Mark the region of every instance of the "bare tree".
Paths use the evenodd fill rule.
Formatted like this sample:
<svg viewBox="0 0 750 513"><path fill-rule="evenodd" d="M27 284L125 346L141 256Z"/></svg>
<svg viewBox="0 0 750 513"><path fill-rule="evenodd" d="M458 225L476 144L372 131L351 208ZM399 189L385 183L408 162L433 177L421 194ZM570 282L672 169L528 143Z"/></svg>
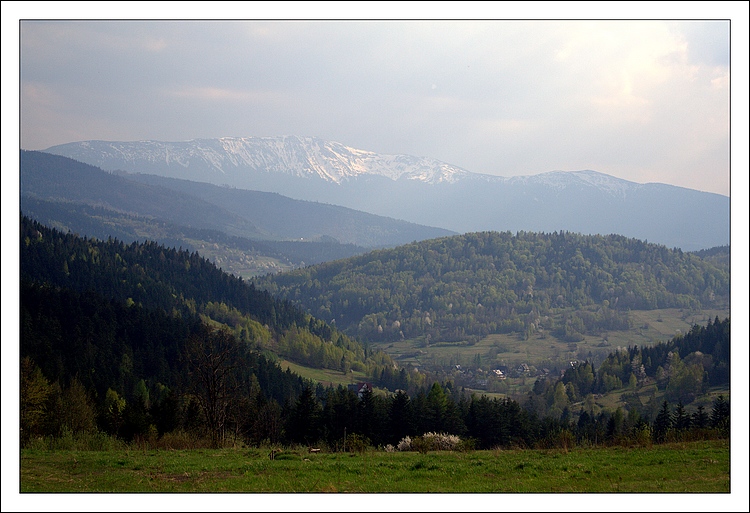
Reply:
<svg viewBox="0 0 750 513"><path fill-rule="evenodd" d="M205 325L198 333L191 335L186 344L185 356L189 365L191 381L190 388L201 407L212 442L217 447L223 446L232 402L238 397L239 387L235 374L239 362L238 345L233 333L225 328L213 328Z"/></svg>

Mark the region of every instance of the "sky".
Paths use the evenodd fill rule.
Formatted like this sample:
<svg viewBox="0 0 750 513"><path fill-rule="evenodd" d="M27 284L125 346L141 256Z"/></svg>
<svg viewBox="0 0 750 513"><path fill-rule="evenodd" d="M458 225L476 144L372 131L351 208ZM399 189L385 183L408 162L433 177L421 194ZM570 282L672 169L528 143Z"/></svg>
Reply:
<svg viewBox="0 0 750 513"><path fill-rule="evenodd" d="M747 332L748 134L748 2L308 2L182 2L2 2L3 287L3 339L15 337L17 281L4 279L18 267L15 240L5 241L17 231L17 148L43 150L53 145L89 139L178 141L200 138L294 135L319 137L364 150L435 158L473 172L510 176L589 169L640 183L656 182L732 196L733 307L737 332ZM3 451L3 484L17 494L17 451ZM17 365L3 365L3 391L17 387ZM15 434L3 428L3 446L16 445ZM17 402L3 400L3 413L16 414ZM691 495L685 505L702 500Z"/></svg>
<svg viewBox="0 0 750 513"><path fill-rule="evenodd" d="M640 183L659 182L726 195L730 195L730 23L717 8L712 19L681 21L451 19L385 20L298 20L152 21L134 20L24 21L20 22L20 148L42 150L57 144L90 139L178 141L201 138L295 135L316 137L375 152L436 158L472 172L509 176L590 169Z"/></svg>

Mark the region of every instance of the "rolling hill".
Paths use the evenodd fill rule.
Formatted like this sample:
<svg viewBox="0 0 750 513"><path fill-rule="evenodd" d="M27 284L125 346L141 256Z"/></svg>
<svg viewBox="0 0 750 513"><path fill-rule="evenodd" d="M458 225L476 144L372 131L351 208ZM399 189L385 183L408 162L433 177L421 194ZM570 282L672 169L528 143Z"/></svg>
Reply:
<svg viewBox="0 0 750 513"><path fill-rule="evenodd" d="M491 334L516 332L526 338L551 335L561 340L575 342L587 335L630 328L633 321L630 312L670 308L693 310L710 307L727 307L730 285L728 271L693 254L618 235L592 236L565 232L539 233L480 232L418 242L280 274L255 278L254 283L276 295L294 302L313 314L335 324L345 332L371 342L392 342L404 339L427 339L430 343L454 341L476 341Z"/></svg>

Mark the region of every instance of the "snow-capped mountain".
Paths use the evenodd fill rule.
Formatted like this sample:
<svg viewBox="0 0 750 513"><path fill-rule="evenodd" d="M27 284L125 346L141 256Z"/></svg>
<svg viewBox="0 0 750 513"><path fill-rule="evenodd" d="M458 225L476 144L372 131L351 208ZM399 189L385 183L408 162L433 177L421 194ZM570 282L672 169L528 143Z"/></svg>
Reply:
<svg viewBox="0 0 750 513"><path fill-rule="evenodd" d="M141 141L137 142L84 141L51 147L46 152L64 156L111 171L147 174L281 194L292 198L338 205L370 213L460 232L489 230L506 231L571 231L583 233L620 234L687 250L694 250L729 244L729 197L662 184L639 184L594 171L553 171L531 176L503 177L474 173L431 158L381 154L311 137L286 136L207 139L178 142Z"/></svg>
<svg viewBox="0 0 750 513"><path fill-rule="evenodd" d="M581 171L554 171L528 176L516 176L505 179L507 184L520 185L532 185L545 187L551 190L561 191L574 187L590 187L617 197L625 197L627 194L641 189L645 185L621 179L602 173L590 170Z"/></svg>
<svg viewBox="0 0 750 513"><path fill-rule="evenodd" d="M403 155L386 155L348 147L342 144L311 137L284 136L280 137L259 137L200 139L182 142L141 141L129 142L87 141L65 144L48 148L45 152L62 155L107 169L117 165L123 171L142 172L144 167L163 166L183 175L177 177L184 178L197 169L218 180L231 178L238 173L250 171L276 173L305 178L318 177L328 182L337 183L365 175L383 176L393 180L404 179L417 180L428 183L453 182L470 173L462 169L433 159Z"/></svg>

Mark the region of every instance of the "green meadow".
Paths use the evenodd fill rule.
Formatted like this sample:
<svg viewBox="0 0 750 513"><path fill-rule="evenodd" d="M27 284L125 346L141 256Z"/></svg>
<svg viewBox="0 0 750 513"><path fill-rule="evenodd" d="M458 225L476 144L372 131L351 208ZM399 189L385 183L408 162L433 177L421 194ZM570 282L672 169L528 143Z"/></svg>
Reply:
<svg viewBox="0 0 750 513"><path fill-rule="evenodd" d="M389 452L368 450L361 453L326 452L310 453L307 449L285 450L269 458L269 449L249 448L210 450L160 450L56 451L22 450L20 464L20 492L182 492L317 493L321 492L372 493L468 492L475 493L565 493L592 492L619 493L728 493L730 489L730 453L728 440L710 440L639 447L574 448L570 450L499 450L456 452Z"/></svg>

